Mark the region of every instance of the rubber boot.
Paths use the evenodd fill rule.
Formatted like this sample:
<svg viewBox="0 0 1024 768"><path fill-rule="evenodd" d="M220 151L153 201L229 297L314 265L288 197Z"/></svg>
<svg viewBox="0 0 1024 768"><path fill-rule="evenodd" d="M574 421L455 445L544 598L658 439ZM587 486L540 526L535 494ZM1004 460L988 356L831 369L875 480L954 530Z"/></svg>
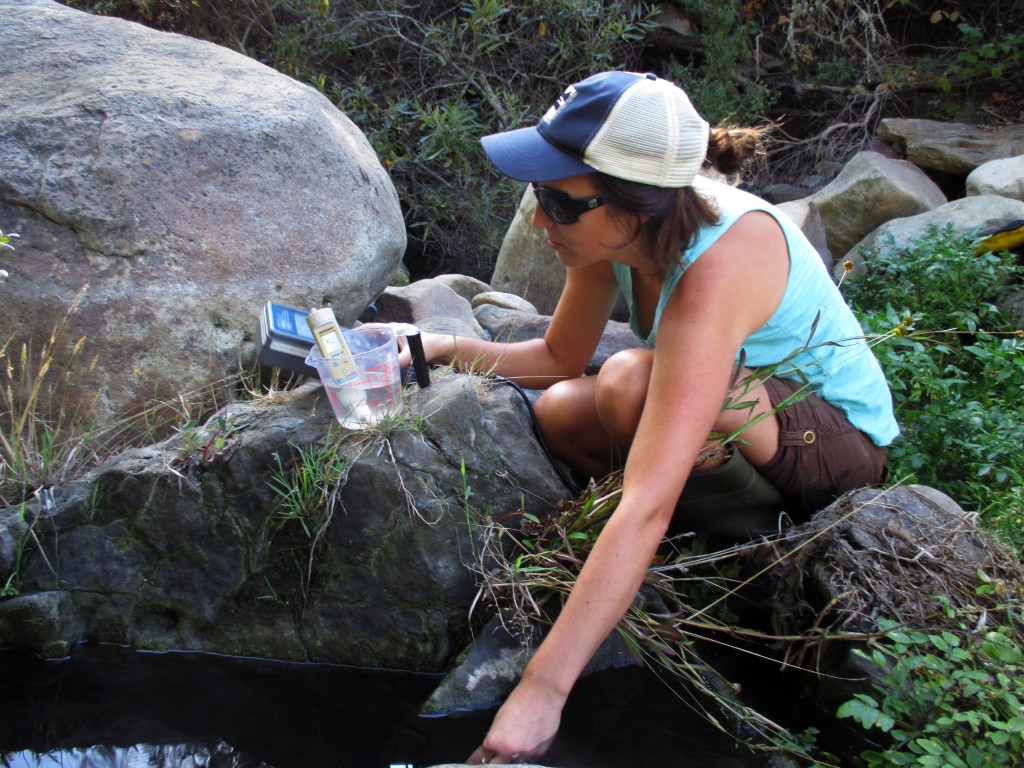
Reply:
<svg viewBox="0 0 1024 768"><path fill-rule="evenodd" d="M760 536L778 532L780 515L786 503L779 491L755 470L737 447L731 445L731 456L721 464L710 469L692 471L678 503L670 530L672 534L695 531L718 543L730 544L749 541Z"/></svg>

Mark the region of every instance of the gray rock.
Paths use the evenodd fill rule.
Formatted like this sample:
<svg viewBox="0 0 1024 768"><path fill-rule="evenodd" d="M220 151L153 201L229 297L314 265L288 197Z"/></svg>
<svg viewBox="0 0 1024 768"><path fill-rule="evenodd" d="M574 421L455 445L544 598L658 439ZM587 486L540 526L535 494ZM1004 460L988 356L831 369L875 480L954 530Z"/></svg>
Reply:
<svg viewBox="0 0 1024 768"><path fill-rule="evenodd" d="M997 303L1000 309L1010 320L1013 325L1019 330L1024 330L1024 290L1014 290L1001 298Z"/></svg>
<svg viewBox="0 0 1024 768"><path fill-rule="evenodd" d="M831 270L833 263L833 258L828 245L824 221L819 208L808 197L778 204L777 207L790 217L808 239L817 251L827 269Z"/></svg>
<svg viewBox="0 0 1024 768"><path fill-rule="evenodd" d="M935 608L941 598L957 610L969 604L972 613L979 607L975 589L982 584L979 570L995 583L1004 582L1013 593L992 598L1003 605L1020 593L1020 565L1003 545L978 528L976 516L963 510L950 497L928 486L910 485L886 489L862 489L843 496L776 546L774 563L766 574L777 596L773 600L773 623L779 633L825 621L834 629L854 633L874 634L879 619L892 619L908 627L928 627L934 630L942 621ZM833 711L857 692L871 693L870 682L882 680L880 669L849 651L861 644L850 641L835 648L815 665L821 675L807 676L812 696L826 710Z"/></svg>
<svg viewBox="0 0 1024 768"><path fill-rule="evenodd" d="M964 177L981 165L990 161L1024 154L1024 126L987 127L958 123L921 119L887 118L880 121L878 136L891 144L912 163L923 170Z"/></svg>
<svg viewBox="0 0 1024 768"><path fill-rule="evenodd" d="M921 171L906 161L894 160L873 152L861 152L854 156L835 179L808 199L820 210L824 225L828 248L833 256L844 254L863 237L884 223L894 218L910 216L930 210L946 202L946 198L936 184Z"/></svg>
<svg viewBox="0 0 1024 768"><path fill-rule="evenodd" d="M481 280L469 276L458 274L447 274L445 275L438 275L435 279L445 284L459 295L471 302L476 295L487 292L491 290L491 286Z"/></svg>
<svg viewBox="0 0 1024 768"><path fill-rule="evenodd" d="M953 232L959 234L989 231L1010 221L1024 218L1024 202L992 195L981 195L956 200L922 214L888 221L857 243L836 265L836 271L843 269L842 262L848 260L854 264L850 277L854 277L862 271L867 256L872 250L884 247L906 248L927 234L930 229L952 227Z"/></svg>
<svg viewBox="0 0 1024 768"><path fill-rule="evenodd" d="M484 337L483 331L476 322L469 300L458 294L444 281L437 279L424 279L403 287L389 287L376 299L380 320L392 322L404 322L416 324L423 330L441 333L460 333L464 335Z"/></svg>
<svg viewBox="0 0 1024 768"><path fill-rule="evenodd" d="M509 342L514 342L543 337L551 320L548 316L527 314L484 303L473 312L476 318L491 339ZM628 324L612 320L608 322L598 347L585 372L591 375L597 373L606 359L616 352L626 349L641 348L646 347L631 331Z"/></svg>
<svg viewBox="0 0 1024 768"><path fill-rule="evenodd" d="M968 196L981 195L996 195L1017 200L1024 201L1024 154L1014 157L989 161L975 168L968 176L966 180L966 192Z"/></svg>
<svg viewBox="0 0 1024 768"><path fill-rule="evenodd" d="M271 299L306 307L331 301L343 323L349 324L395 273L405 247L404 223L394 187L363 134L320 93L236 52L183 36L163 33L117 19L87 14L47 0L18 0L0 5L4 44L0 100L0 227L21 233L17 255L10 262L0 337L39 341L46 339L78 291L89 285L73 322L76 337L85 336L84 359L98 359L91 371L80 370L74 387L86 397L98 397L98 415L117 420L152 398L175 402L178 395L224 380L255 360L254 332L262 304Z"/></svg>
<svg viewBox="0 0 1024 768"><path fill-rule="evenodd" d="M0 602L0 648L31 648L43 656L57 658L66 656L79 636L82 622L77 619L69 593L58 591L45 591L11 598Z"/></svg>
<svg viewBox="0 0 1024 768"><path fill-rule="evenodd" d="M181 437L119 455L77 483L55 488L52 515L31 507L25 517L38 538L17 573L21 596L0 603L0 644L48 655L62 655L74 641L93 640L155 650L180 649L288 660L310 660L434 672L445 669L470 636L469 609L476 592L476 556L486 523L501 515L514 530L518 511L545 518L567 492L535 439L524 402L514 389L466 375L438 375L428 390L409 389L403 405L406 422L386 432L339 430L320 385L312 383L269 399L229 405L187 441ZM327 456L339 456L344 470L337 483L326 486L338 498L332 514L318 501L300 520L273 490L298 467L322 466ZM13 562L11 549L24 540L24 525L17 511L0 510L0 562ZM224 445L213 449L206 441L223 424ZM320 460L305 462L299 451L318 454Z"/></svg>
<svg viewBox="0 0 1024 768"><path fill-rule="evenodd" d="M427 716L447 715L464 710L482 710L500 705L517 684L536 647L537 639L515 634L495 616L476 636L473 642L423 706L420 714ZM618 632L612 632L585 667L583 676L597 671L640 665L640 661Z"/></svg>
<svg viewBox="0 0 1024 768"><path fill-rule="evenodd" d="M526 300L513 294L495 291L489 291L476 295L471 302L471 306L475 309L482 305L487 304L528 314L538 314L537 308Z"/></svg>

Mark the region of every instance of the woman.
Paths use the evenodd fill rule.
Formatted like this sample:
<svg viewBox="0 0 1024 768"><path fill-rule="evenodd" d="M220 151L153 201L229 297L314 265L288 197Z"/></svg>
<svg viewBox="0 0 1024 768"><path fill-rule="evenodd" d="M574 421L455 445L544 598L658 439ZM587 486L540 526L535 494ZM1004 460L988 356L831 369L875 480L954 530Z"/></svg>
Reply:
<svg viewBox="0 0 1024 768"><path fill-rule="evenodd" d="M756 132L709 130L680 88L653 75L608 71L569 87L536 127L483 137L483 147L500 171L517 180L531 182L538 202L533 221L567 269L566 284L544 339L506 344L423 333L427 359L492 371L545 391L536 404L536 415L551 452L585 477L602 477L625 456L622 497L592 551L564 608L469 762L504 763L541 755L555 736L564 703L578 675L629 606L673 517L684 488L740 459L753 467L780 493L790 516L805 515L849 489L882 481L885 470L885 447L898 433L886 382L853 317L813 248L787 218L756 197L697 175L706 161L723 173L734 172L756 143ZM633 331L654 347L612 355L596 376L581 376L597 346L621 289L629 303ZM722 447L722 438L742 431L741 441ZM728 399L743 406L723 408Z"/></svg>

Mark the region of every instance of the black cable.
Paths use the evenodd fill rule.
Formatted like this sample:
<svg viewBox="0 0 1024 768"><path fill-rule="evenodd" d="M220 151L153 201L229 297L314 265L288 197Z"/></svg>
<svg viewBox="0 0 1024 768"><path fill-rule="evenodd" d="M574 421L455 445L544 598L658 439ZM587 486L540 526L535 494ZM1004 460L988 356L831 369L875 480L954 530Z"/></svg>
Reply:
<svg viewBox="0 0 1024 768"><path fill-rule="evenodd" d="M576 497L580 494L582 489L573 479L570 473L566 472L564 468L552 455L545 442L530 399L523 387L516 382L502 376L490 373L487 377L510 386L522 397L528 412L534 434L543 452L568 490Z"/></svg>

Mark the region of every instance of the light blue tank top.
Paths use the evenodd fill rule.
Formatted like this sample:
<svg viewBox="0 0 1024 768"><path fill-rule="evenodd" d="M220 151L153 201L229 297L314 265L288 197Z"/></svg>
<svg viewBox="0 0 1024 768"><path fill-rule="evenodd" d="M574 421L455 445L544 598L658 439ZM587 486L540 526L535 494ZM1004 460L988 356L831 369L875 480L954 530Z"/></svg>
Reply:
<svg viewBox="0 0 1024 768"><path fill-rule="evenodd" d="M751 211L764 211L775 217L785 235L790 255L788 282L781 304L771 318L743 343L744 365L751 368L779 365L777 377L808 381L818 395L841 410L855 427L867 434L879 446L889 445L900 432L893 411L892 397L882 370L866 341L862 330L816 251L796 225L783 213L764 201L741 190L699 176L694 188L716 203L721 219L716 225L702 225L692 246L683 252L680 265L673 265L668 271L649 334L644 339L636 310L630 268L614 262L613 269L629 308L631 330L646 343L654 346L660 317L685 268L694 263L740 216Z"/></svg>

